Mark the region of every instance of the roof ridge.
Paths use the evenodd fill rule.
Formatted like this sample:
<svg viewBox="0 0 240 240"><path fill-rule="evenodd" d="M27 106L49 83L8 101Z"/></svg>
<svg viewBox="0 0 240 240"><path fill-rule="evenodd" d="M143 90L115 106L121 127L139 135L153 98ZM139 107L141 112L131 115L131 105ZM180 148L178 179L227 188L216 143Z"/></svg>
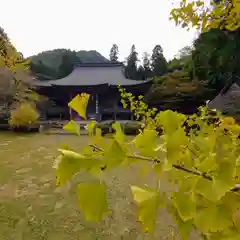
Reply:
<svg viewBox="0 0 240 240"><path fill-rule="evenodd" d="M117 67L115 66L123 67L123 63L121 62L114 62L108 61L110 62L92 62L76 63L74 66L74 70L75 68L88 67Z"/></svg>

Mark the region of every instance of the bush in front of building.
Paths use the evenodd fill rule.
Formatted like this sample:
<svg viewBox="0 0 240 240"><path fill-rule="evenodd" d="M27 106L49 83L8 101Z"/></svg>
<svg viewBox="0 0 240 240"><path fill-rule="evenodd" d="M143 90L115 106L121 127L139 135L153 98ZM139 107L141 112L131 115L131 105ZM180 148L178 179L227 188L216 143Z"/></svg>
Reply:
<svg viewBox="0 0 240 240"><path fill-rule="evenodd" d="M126 121L128 122L124 123L122 127L125 134L128 135L135 135L139 134L139 132L142 127L142 123L138 121Z"/></svg>
<svg viewBox="0 0 240 240"><path fill-rule="evenodd" d="M34 104L23 102L25 103L20 103L16 105L16 107L12 109L10 115L9 124L12 130L17 131L38 131L39 127L39 114Z"/></svg>
<svg viewBox="0 0 240 240"><path fill-rule="evenodd" d="M137 135L142 126L142 123L138 121L125 121L121 123L121 125L123 132L127 135ZM112 128L112 124L116 121L111 121L111 120L109 121L104 121L97 124L96 123L96 128L100 128L102 132L102 135L110 134L115 132L116 131Z"/></svg>

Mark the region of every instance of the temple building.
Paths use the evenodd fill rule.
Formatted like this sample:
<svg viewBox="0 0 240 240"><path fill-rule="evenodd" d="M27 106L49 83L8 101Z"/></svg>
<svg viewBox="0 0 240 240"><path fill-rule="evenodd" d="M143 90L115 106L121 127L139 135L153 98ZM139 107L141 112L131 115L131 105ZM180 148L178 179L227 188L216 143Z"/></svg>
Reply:
<svg viewBox="0 0 240 240"><path fill-rule="evenodd" d="M132 119L132 114L130 110L124 109L121 103L120 95L118 87L119 85L135 95L144 95L148 90L153 82L150 80L143 81L139 80L132 80L125 78L123 70L123 64L118 62L107 62L103 63L85 63L76 65L71 74L62 79L50 80L37 80L35 83L38 93L49 98L46 102L40 105L41 117L45 119L57 119L61 120L78 119L78 114L68 108L68 102L78 94L83 93L89 93L91 96L87 110L87 119L95 119L98 121L110 119L117 120L125 120Z"/></svg>

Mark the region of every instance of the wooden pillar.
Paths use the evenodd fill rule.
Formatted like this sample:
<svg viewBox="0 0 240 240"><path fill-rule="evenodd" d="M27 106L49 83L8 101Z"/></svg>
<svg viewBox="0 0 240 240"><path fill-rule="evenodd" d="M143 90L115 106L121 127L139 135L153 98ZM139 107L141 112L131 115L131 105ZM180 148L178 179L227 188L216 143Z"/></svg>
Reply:
<svg viewBox="0 0 240 240"><path fill-rule="evenodd" d="M117 101L115 98L113 105L113 112L114 120L115 122L117 118L116 114L117 116Z"/></svg>
<svg viewBox="0 0 240 240"><path fill-rule="evenodd" d="M69 106L69 115L71 121L72 119L72 110ZM69 103L72 99L72 95L70 93L70 100Z"/></svg>
<svg viewBox="0 0 240 240"><path fill-rule="evenodd" d="M96 119L98 122L99 118L99 96L97 93L95 96L95 109Z"/></svg>

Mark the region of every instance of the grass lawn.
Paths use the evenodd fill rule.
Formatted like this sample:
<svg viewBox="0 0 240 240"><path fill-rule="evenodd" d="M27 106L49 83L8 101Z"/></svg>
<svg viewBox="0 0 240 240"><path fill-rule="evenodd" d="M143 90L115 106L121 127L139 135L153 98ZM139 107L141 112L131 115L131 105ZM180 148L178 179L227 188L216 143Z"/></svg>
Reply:
<svg viewBox="0 0 240 240"><path fill-rule="evenodd" d="M76 182L81 181L91 180L89 176L81 174L69 184L62 188L56 188L55 183L55 171L52 167L53 160L57 153L57 148L66 142L77 149L87 142L88 138L86 135L81 137L58 135L17 135L0 133L0 225L0 240L7 240L76 240L81 239L85 240L106 239L131 239L136 240L152 238L146 234L142 233L140 224L136 219L136 207L131 199L129 184L142 185L146 183L153 186L157 183L155 178L149 174L143 175L140 169L118 169L110 173L106 178L107 184L109 187L109 192L110 214L104 220L97 224L89 223L84 220L78 207L75 191L76 191ZM174 225L164 210L161 210L159 214L159 220L157 228L157 239L177 239L177 237L171 238L169 233L175 231Z"/></svg>

